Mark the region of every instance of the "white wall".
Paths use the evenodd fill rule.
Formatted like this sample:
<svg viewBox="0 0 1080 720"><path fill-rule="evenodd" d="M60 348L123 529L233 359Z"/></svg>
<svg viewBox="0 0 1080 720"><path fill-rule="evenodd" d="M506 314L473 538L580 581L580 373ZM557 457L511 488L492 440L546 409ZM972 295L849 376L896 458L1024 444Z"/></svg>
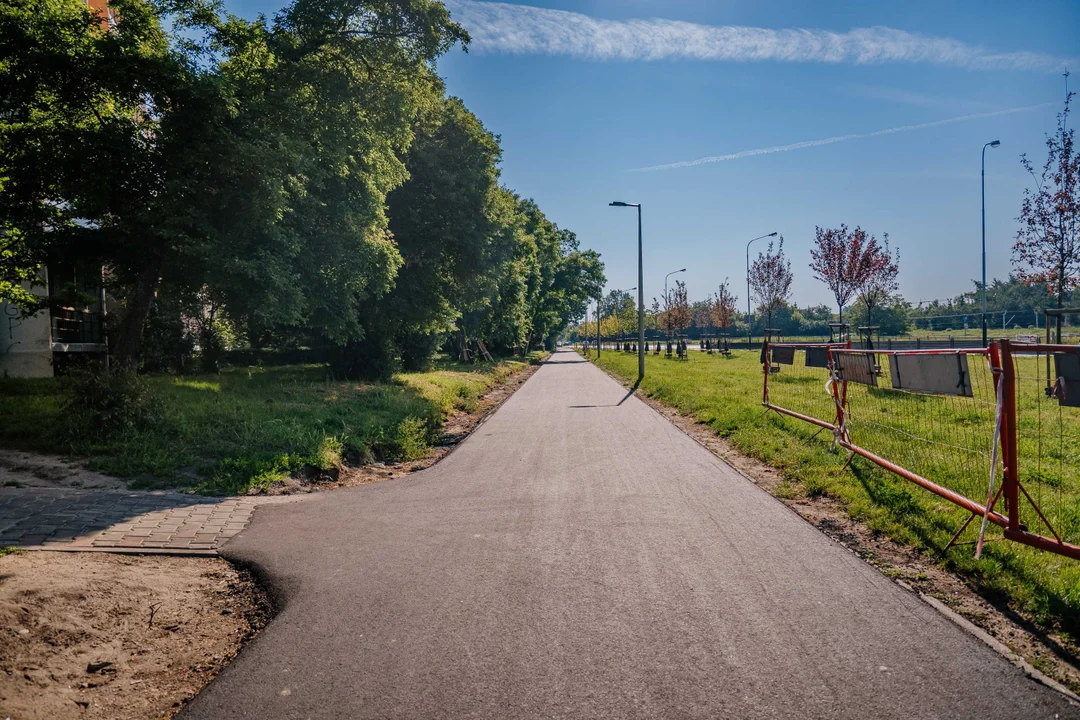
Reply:
<svg viewBox="0 0 1080 720"><path fill-rule="evenodd" d="M0 377L48 377L53 376L50 314L47 310L43 310L30 317L20 317L19 309L0 300ZM32 290L37 294L45 295L47 283L42 287L36 287Z"/></svg>

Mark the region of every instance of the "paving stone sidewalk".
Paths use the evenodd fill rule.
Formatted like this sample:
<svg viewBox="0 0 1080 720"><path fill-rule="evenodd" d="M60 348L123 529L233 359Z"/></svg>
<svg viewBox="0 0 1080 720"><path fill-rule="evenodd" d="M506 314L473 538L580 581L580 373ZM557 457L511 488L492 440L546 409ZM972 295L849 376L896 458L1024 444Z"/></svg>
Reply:
<svg viewBox="0 0 1080 720"><path fill-rule="evenodd" d="M29 549L176 552L212 555L228 540L245 528L258 504L286 500L286 498L215 498L170 492L154 492L0 487L0 547L13 546Z"/></svg>

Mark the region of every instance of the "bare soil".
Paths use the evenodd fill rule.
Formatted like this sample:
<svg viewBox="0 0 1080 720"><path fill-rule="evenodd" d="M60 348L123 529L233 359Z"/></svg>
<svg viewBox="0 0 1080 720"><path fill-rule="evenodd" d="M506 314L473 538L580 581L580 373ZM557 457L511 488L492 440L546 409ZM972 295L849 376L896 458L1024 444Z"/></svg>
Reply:
<svg viewBox="0 0 1080 720"><path fill-rule="evenodd" d="M216 558L111 555L104 553L30 552L0 556L0 717L12 720L57 720L95 718L122 720L170 718L214 678L273 615L272 604L250 574ZM472 412L456 412L446 420L440 442L423 459L399 464L375 463L309 478L293 478L272 487L268 494L287 495L394 479L428 467L441 460L485 420L540 367L534 364L508 378L483 395ZM59 457L0 450L0 485L31 487L77 487L87 489L127 489L124 480L92 472Z"/></svg>
<svg viewBox="0 0 1080 720"><path fill-rule="evenodd" d="M88 470L75 463L56 456L8 450L0 450L0 486L13 487L30 487L126 490L128 485L121 479Z"/></svg>
<svg viewBox="0 0 1080 720"><path fill-rule="evenodd" d="M1039 670L1076 693L1080 693L1080 647L1066 638L1047 632L1032 620L982 597L975 588L919 552L872 531L852 518L834 499L827 497L792 496L784 490L789 485L778 471L766 464L742 454L725 439L717 435L707 426L656 399L638 395L641 399L691 437L763 489L776 497L818 529L889 577L904 584L918 593L936 598L990 635Z"/></svg>
<svg viewBox="0 0 1080 720"><path fill-rule="evenodd" d="M469 412L455 411L444 423L440 440L425 457L412 461L397 463L386 463L378 462L356 466L345 466L334 472L325 473L310 477L293 477L272 484L268 489L252 488L251 494L285 495L314 492L337 487L350 487L395 479L432 466L448 454L492 414L523 384L539 369L540 364L529 366L506 378L480 397L475 408Z"/></svg>
<svg viewBox="0 0 1080 720"><path fill-rule="evenodd" d="M271 604L250 576L221 559L159 556L127 556L96 553L27 552L0 557L0 716L14 720L56 720L98 718L117 720L170 718L223 668L271 616Z"/></svg>

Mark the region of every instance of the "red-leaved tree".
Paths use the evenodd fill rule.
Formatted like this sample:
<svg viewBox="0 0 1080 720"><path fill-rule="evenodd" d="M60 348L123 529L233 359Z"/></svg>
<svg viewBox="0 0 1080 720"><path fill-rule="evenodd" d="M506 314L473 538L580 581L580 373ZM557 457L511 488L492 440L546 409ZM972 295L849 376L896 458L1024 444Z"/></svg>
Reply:
<svg viewBox="0 0 1080 720"><path fill-rule="evenodd" d="M898 278L899 268L899 248L891 253L889 243L889 236L885 232L883 246L878 246L867 260L868 270L866 276L858 288L859 296L866 308L867 318L867 325L872 325L872 313L875 308L881 306L899 290Z"/></svg>
<svg viewBox="0 0 1080 720"><path fill-rule="evenodd" d="M668 310L669 327L673 334L677 336L681 334L691 325L693 318L688 299L686 283L682 281L676 281L675 286L670 292L671 298Z"/></svg>
<svg viewBox="0 0 1080 720"><path fill-rule="evenodd" d="M689 327L693 319L693 315L690 307L685 283L681 281L676 281L675 286L667 290L667 294L663 298L663 309L660 315L660 321L669 338L676 336Z"/></svg>
<svg viewBox="0 0 1080 720"><path fill-rule="evenodd" d="M874 236L870 236L858 226L852 231L843 223L838 229L816 227L815 246L811 251L812 261L809 266L814 272L815 278L826 284L832 292L837 303L841 323L843 308L881 268L889 259L887 247L883 250Z"/></svg>
<svg viewBox="0 0 1080 720"><path fill-rule="evenodd" d="M720 284L718 291L714 297L711 308L713 322L717 328L722 330L731 327L734 321L737 298L731 291L728 279L725 277L725 281Z"/></svg>
<svg viewBox="0 0 1080 720"><path fill-rule="evenodd" d="M1021 155L1021 163L1036 181L1036 191L1026 189L1018 222L1020 226L1013 252L1013 263L1019 278L1028 284L1044 284L1049 295L1056 295L1056 307L1063 307L1066 293L1080 285L1080 158L1074 146L1074 131L1066 128L1070 102L1075 93L1068 93L1063 111L1058 116L1056 134L1047 136L1047 158L1042 169L1041 178L1036 176L1033 165L1026 155ZM1061 327L1058 323L1056 342L1061 342Z"/></svg>
<svg viewBox="0 0 1080 720"><path fill-rule="evenodd" d="M773 313L782 307L790 297L793 278L790 261L785 256L783 250L784 238L781 234L774 253L774 244L771 240L765 253L760 253L750 268L750 280L751 298L758 303L759 311L767 315L766 327L770 326Z"/></svg>

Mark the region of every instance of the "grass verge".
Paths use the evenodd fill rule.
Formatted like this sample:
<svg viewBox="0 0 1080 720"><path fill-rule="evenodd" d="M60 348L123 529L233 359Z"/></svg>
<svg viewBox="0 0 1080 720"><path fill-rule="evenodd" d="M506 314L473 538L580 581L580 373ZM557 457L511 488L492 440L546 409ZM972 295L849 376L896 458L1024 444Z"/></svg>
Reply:
<svg viewBox="0 0 1080 720"><path fill-rule="evenodd" d="M872 531L919 550L967 580L988 600L1016 612L1072 644L1080 640L1080 562L1010 542L989 542L980 560L975 559L970 545L942 550L967 513L913 484L858 458L847 470L842 470L848 454L831 446L831 435L826 431L815 437L816 426L772 412L766 414L761 406L761 368L757 352L736 351L730 358L691 352L687 361L647 355L646 376L638 390L704 423L741 452L779 469L785 480L776 493L786 499L830 497L852 517ZM637 354L604 351L598 365L629 384L637 377Z"/></svg>
<svg viewBox="0 0 1080 720"><path fill-rule="evenodd" d="M488 389L532 363L536 358L465 365L441 359L430 372L400 373L387 383L361 383L333 379L326 368L318 365L227 369L216 375L177 376L148 375L149 392L159 405L158 420L93 443L69 444L58 431L65 384L56 378L0 380L0 416L9 420L0 425L0 442L6 447L79 456L90 469L128 479L133 488L189 487L203 494L233 494L268 485L291 475L333 473L344 464L356 465L376 460L396 462L422 458L439 438L444 420L455 410L471 411Z"/></svg>

